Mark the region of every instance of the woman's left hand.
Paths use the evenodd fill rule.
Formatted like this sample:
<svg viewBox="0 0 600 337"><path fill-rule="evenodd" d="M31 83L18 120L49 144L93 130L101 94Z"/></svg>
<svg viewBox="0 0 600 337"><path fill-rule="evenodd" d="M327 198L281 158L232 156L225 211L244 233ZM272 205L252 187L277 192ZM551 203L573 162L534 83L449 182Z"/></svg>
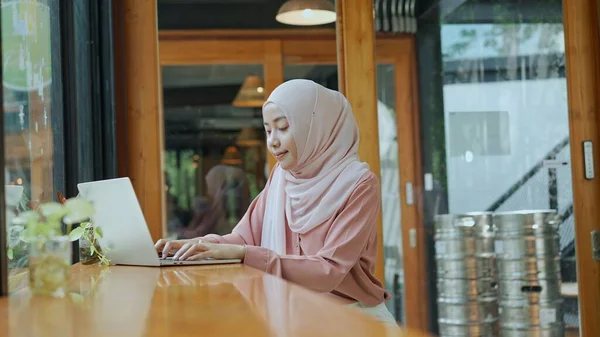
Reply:
<svg viewBox="0 0 600 337"><path fill-rule="evenodd" d="M246 247L241 245L223 244L215 244L203 242L188 242L181 247L173 257L174 260L197 260L206 258L219 259L243 259L246 252Z"/></svg>

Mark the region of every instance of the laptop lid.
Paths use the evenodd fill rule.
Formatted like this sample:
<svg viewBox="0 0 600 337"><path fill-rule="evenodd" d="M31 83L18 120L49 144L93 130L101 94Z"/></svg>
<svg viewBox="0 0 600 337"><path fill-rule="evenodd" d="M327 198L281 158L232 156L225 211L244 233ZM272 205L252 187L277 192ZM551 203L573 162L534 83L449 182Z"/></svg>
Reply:
<svg viewBox="0 0 600 337"><path fill-rule="evenodd" d="M96 212L91 218L92 222L103 230L103 237L100 241L101 247L107 247L105 254L114 264L133 265L160 266L160 262L143 214L131 182L129 178L125 177L77 184L80 197L89 201L94 205Z"/></svg>

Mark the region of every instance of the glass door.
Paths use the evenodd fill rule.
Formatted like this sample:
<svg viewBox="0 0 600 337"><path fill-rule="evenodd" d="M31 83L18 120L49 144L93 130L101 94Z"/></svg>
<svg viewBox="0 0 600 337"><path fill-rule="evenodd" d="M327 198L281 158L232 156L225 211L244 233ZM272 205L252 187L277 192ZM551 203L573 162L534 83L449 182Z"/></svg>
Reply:
<svg viewBox="0 0 600 337"><path fill-rule="evenodd" d="M403 292L404 276L402 242L402 232L400 208L400 190L396 112L396 89L394 79L395 68L393 64L378 64L377 72L378 102L377 106L379 139L379 146L381 165L381 171L383 230L385 278L384 282L386 288L393 298L385 304L399 322L404 323L404 296ZM299 78L312 80L324 86L334 90L338 90L338 79L337 66L332 64L304 65L286 65L284 69L285 80L295 79Z"/></svg>
<svg viewBox="0 0 600 337"><path fill-rule="evenodd" d="M261 110L265 97L265 89L263 77L263 66L259 64L212 64L202 65L162 66L164 112L165 148L164 158L167 210L167 235L172 238L191 238L213 233L222 235L230 232L246 211L250 203L263 188L267 178L265 145Z"/></svg>
<svg viewBox="0 0 600 337"><path fill-rule="evenodd" d="M494 317L501 334L522 333L577 334L579 323L572 179L564 33L559 2L529 1L514 6L501 2L485 11L474 3L462 6L441 18L434 15L426 19L435 29L427 32L439 40L439 53L424 53L421 62L430 66L420 68L421 85L424 140L425 183L430 235L436 243L436 274L431 278L438 281L437 294L448 294L440 285L447 282L444 253L450 248L437 240L441 231L433 216L440 214L462 215L471 212L491 212L495 228L495 247L489 253L494 254L498 288L494 296L499 309L490 311L488 317ZM445 302L447 298L439 297L437 320L440 334L444 335L450 313Z"/></svg>

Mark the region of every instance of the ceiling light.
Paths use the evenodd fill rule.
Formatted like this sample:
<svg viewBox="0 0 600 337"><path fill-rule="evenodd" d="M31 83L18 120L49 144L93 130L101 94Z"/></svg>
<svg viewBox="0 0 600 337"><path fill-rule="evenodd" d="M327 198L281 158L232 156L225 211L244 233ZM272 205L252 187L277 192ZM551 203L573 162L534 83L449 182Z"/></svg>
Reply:
<svg viewBox="0 0 600 337"><path fill-rule="evenodd" d="M335 5L329 0L289 0L283 4L276 15L276 20L281 23L290 25L305 26L319 25L331 23L336 21Z"/></svg>
<svg viewBox="0 0 600 337"><path fill-rule="evenodd" d="M243 163L242 159L238 150L235 146L230 146L226 148L224 155L221 161L222 164L229 165L240 165Z"/></svg>
<svg viewBox="0 0 600 337"><path fill-rule="evenodd" d="M262 107L265 100L264 87L263 81L260 77L251 75L246 78L235 98L232 104L237 107Z"/></svg>

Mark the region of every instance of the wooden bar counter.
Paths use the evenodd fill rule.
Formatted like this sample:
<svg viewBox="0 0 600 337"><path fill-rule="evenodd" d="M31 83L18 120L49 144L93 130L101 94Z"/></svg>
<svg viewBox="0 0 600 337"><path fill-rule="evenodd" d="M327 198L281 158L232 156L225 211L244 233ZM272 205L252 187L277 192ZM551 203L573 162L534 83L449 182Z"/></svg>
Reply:
<svg viewBox="0 0 600 337"><path fill-rule="evenodd" d="M8 297L0 299L0 336L14 337L46 336L59 337L84 336L88 337L103 336L177 336L227 337L258 336L345 336L391 336L414 337L426 335L388 327L354 309L344 307L320 295L243 265L196 266L156 268L119 266L107 267L74 265L69 292L62 298L33 296L27 287L17 291Z"/></svg>

